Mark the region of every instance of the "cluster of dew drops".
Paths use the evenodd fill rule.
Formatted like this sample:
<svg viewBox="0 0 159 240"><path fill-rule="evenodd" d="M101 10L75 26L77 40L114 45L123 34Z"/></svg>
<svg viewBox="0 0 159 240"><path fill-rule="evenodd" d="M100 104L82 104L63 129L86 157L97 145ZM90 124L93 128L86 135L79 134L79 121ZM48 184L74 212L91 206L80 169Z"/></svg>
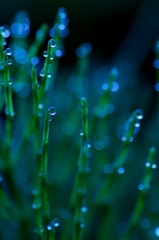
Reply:
<svg viewBox="0 0 159 240"><path fill-rule="evenodd" d="M50 39L49 41L49 45L51 48L55 48L56 46L56 41L54 39ZM48 52L46 49L43 53L43 55L46 59L48 56ZM54 58L54 56L52 52L51 51L49 58L50 57L51 62ZM43 77L44 77L44 68L42 68L42 70L40 72L40 76ZM50 71L48 71L47 76L49 78L51 78L51 74Z"/></svg>
<svg viewBox="0 0 159 240"><path fill-rule="evenodd" d="M55 114L56 116L56 111L55 107L51 107L47 110L49 110L49 115L50 113L49 120L51 123L52 119L52 118Z"/></svg>

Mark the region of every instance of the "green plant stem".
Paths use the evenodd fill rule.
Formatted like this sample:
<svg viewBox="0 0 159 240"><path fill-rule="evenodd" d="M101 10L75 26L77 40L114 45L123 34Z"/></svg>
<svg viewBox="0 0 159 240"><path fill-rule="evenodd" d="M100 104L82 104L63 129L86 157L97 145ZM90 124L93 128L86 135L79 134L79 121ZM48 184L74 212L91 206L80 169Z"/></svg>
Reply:
<svg viewBox="0 0 159 240"><path fill-rule="evenodd" d="M82 236L82 228L81 224L83 224L83 218L81 208L82 210L82 204L84 197L84 196L86 193L86 174L85 170L87 165L87 159L86 155L88 147L87 144L89 144L85 141L88 141L88 128L87 113L88 111L86 105L86 100L85 98L81 98L82 114L82 121L83 137L81 146L80 155L78 163L78 170L77 179L75 183L76 193L75 191L73 192L75 201L76 202L75 207L75 222L73 236L73 240L81 240Z"/></svg>
<svg viewBox="0 0 159 240"><path fill-rule="evenodd" d="M42 24L38 31L37 30L36 36L34 41L30 47L29 52L29 56L30 60L31 58L36 56L38 53L40 49L40 48L45 40L47 36L48 30L49 28L47 24Z"/></svg>
<svg viewBox="0 0 159 240"><path fill-rule="evenodd" d="M49 66L51 63L50 57L52 50L51 46L50 48L50 43L48 42L47 50L47 54L48 54L45 60L44 65L44 76L42 78L42 82L39 89L39 99L41 100L43 96L44 92L47 88L48 87L47 84L47 76L49 68Z"/></svg>
<svg viewBox="0 0 159 240"><path fill-rule="evenodd" d="M131 117L131 121L130 122L129 127L126 134L126 139L122 144L122 146L118 156L115 161L113 165L114 169L113 173L108 175L106 181L103 182L103 186L100 191L96 200L96 202L100 204L104 199L105 197L108 193L112 184L113 183L117 173L116 173L119 168L122 167L125 161L128 151L130 143L130 139L133 133L134 129L134 125L136 118L136 111L134 111Z"/></svg>
<svg viewBox="0 0 159 240"><path fill-rule="evenodd" d="M145 201L146 197L149 187L152 176L152 169L151 167L153 163L155 157L156 149L155 147L151 147L149 151L148 162L150 165L151 166L146 167L142 182L143 187L144 188L138 191L140 191L134 208L131 218L130 218L128 230L126 234L122 239L123 240L127 240L131 239L132 235L140 220L141 216L142 213L145 205Z"/></svg>
<svg viewBox="0 0 159 240"><path fill-rule="evenodd" d="M34 185L35 185L34 189L35 193L34 195L35 211L35 215L37 231L37 238L40 240L42 239L42 226L41 207L41 179L39 175L41 168L41 162L40 143L40 132L39 134L40 124L39 113L38 104L37 81L37 72L34 65L33 64L32 71L32 86L33 104L33 108L34 124L35 122L34 129L35 140L34 143L34 149L36 162L35 181Z"/></svg>
<svg viewBox="0 0 159 240"><path fill-rule="evenodd" d="M50 114L49 110L50 109L46 110L44 122L43 138L42 147L42 153L41 170L41 180L42 200L42 204L44 215L44 239L48 240L48 231L46 230L48 223L49 225L50 213L49 200L48 196L47 183L47 150L48 146L49 130L49 120Z"/></svg>

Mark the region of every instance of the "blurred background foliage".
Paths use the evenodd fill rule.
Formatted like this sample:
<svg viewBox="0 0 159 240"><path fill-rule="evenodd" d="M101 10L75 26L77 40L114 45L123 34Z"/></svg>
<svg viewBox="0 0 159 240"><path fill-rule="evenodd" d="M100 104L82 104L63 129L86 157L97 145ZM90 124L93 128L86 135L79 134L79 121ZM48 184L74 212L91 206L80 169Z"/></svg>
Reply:
<svg viewBox="0 0 159 240"><path fill-rule="evenodd" d="M79 111L79 100L80 94L69 86L73 83L70 77L77 71L77 62L76 49L85 42L92 44L92 49L89 66L86 72L87 79L86 90L82 93L87 98L90 123L93 111L102 93L101 86L107 80L111 67L117 67L119 74L116 81L119 85L119 90L112 93L112 99L115 109L108 117L109 124L105 127L103 119L95 127L95 134L90 134L91 148L91 155L89 161L91 172L88 181L90 193L86 200L88 207L88 215L92 205L91 201L99 188L104 175L97 159L103 159L103 164L113 162L119 151L121 143L119 126L125 123L131 113L138 108L143 109L144 115L138 135L132 143L125 166L125 172L116 184L116 195L111 195L109 210L104 205L100 214L86 230L85 235L93 239L104 239L105 232L113 239L118 239L127 231L127 223L135 203L138 193L137 187L142 178L145 160L148 154L148 149L155 144L157 151L156 161L158 165L158 129L157 93L155 91L156 74L153 63L155 57L154 46L159 34L159 4L157 0L131 0L83 1L47 1L36 0L22 1L18 0L14 1L2 1L0 11L0 25L10 25L17 11L24 10L28 13L30 21L30 33L28 39L29 46L35 38L35 33L43 22L52 27L59 7L66 8L69 20L69 33L65 41L65 56L61 58L55 82L54 90L48 94L49 103L57 108L57 115L50 129L50 141L53 145L49 147L49 192L51 203L52 215L60 218L61 226L57 238L63 234L61 229L65 229L65 221L69 219L68 205L76 173L76 168L79 151L80 141L78 132L81 127L81 116ZM149 191L143 215L133 239L157 239L159 235L159 225L158 221L159 207L158 167L153 173L152 186ZM21 160L14 171L19 188L25 198L25 209L29 209L32 199L31 195L34 170L32 162L27 160L32 158L32 137L30 134L27 153ZM23 130L26 123L32 99L29 97L25 99L19 96L18 101L15 96L14 104L16 115L14 134L15 142L19 142L19 135ZM10 239L10 234L13 234L13 239L22 239L19 231L19 223L16 219L9 224L1 220L2 232L2 239ZM26 228L26 235L34 232L34 221ZM110 211L111 220L105 223L104 216ZM4 121L1 120L1 138L4 134ZM42 47L39 56L46 48L47 40ZM18 143L12 150L12 154L16 154ZM13 77L17 75L12 68ZM103 135L106 127L107 136ZM30 209L28 216L33 216ZM100 145L103 140L105 147ZM6 118L2 112L2 119ZM62 169L65 163L67 168ZM66 232L66 237L70 234Z"/></svg>

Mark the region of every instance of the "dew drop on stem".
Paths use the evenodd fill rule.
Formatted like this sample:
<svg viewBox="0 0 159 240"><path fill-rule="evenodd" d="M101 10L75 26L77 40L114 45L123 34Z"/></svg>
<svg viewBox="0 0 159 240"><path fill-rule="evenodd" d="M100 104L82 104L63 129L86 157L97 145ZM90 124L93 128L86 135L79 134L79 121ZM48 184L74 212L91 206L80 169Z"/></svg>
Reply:
<svg viewBox="0 0 159 240"><path fill-rule="evenodd" d="M8 56L12 55L12 52L10 48L7 48L5 51L7 55Z"/></svg>
<svg viewBox="0 0 159 240"><path fill-rule="evenodd" d="M51 116L54 116L56 114L56 110L55 107L50 107L49 110Z"/></svg>
<svg viewBox="0 0 159 240"><path fill-rule="evenodd" d="M136 119L137 119L141 120L144 116L143 111L141 109L137 109L136 112Z"/></svg>
<svg viewBox="0 0 159 240"><path fill-rule="evenodd" d="M52 48L56 47L56 41L54 39L50 39L49 42L50 47Z"/></svg>

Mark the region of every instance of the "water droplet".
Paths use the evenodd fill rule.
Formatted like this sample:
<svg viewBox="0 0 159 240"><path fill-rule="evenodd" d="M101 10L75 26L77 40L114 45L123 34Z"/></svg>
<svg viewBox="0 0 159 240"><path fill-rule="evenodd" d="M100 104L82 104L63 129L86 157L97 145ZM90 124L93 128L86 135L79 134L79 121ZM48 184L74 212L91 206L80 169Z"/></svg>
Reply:
<svg viewBox="0 0 159 240"><path fill-rule="evenodd" d="M146 167L150 167L150 162L146 162L145 165Z"/></svg>
<svg viewBox="0 0 159 240"><path fill-rule="evenodd" d="M12 60L10 59L7 60L8 65L12 65Z"/></svg>
<svg viewBox="0 0 159 240"><path fill-rule="evenodd" d="M81 128L79 131L79 135L82 136L83 136L83 130Z"/></svg>
<svg viewBox="0 0 159 240"><path fill-rule="evenodd" d="M48 79L49 78L51 78L51 73L49 71L47 74Z"/></svg>
<svg viewBox="0 0 159 240"><path fill-rule="evenodd" d="M49 122L51 122L52 121L52 117L49 117Z"/></svg>
<svg viewBox="0 0 159 240"><path fill-rule="evenodd" d="M12 55L12 52L10 48L7 48L5 51L8 56Z"/></svg>
<svg viewBox="0 0 159 240"><path fill-rule="evenodd" d="M81 210L83 213L87 212L87 208L88 207L84 206L81 208Z"/></svg>
<svg viewBox="0 0 159 240"><path fill-rule="evenodd" d="M140 123L138 119L137 119L134 124L134 127L139 128L140 127Z"/></svg>
<svg viewBox="0 0 159 240"><path fill-rule="evenodd" d="M43 52L43 56L46 57L48 56L48 52L46 50Z"/></svg>
<svg viewBox="0 0 159 240"><path fill-rule="evenodd" d="M50 54L50 60L53 60L54 59L54 55L52 54Z"/></svg>
<svg viewBox="0 0 159 240"><path fill-rule="evenodd" d="M156 164L152 164L151 168L152 167L154 169L158 166Z"/></svg>
<svg viewBox="0 0 159 240"><path fill-rule="evenodd" d="M44 77L44 69L41 70L39 75L42 77Z"/></svg>
<svg viewBox="0 0 159 240"><path fill-rule="evenodd" d="M59 227L60 223L59 219L57 218L56 217L53 221L53 225L55 228Z"/></svg>
<svg viewBox="0 0 159 240"><path fill-rule="evenodd" d="M118 167L118 172L119 174L123 174L125 172L124 168L120 167L119 169Z"/></svg>
<svg viewBox="0 0 159 240"><path fill-rule="evenodd" d="M50 47L52 48L56 47L56 41L54 39L50 39L49 42Z"/></svg>
<svg viewBox="0 0 159 240"><path fill-rule="evenodd" d="M53 117L56 113L56 111L55 107L50 107L49 109L51 117L52 115Z"/></svg>
<svg viewBox="0 0 159 240"><path fill-rule="evenodd" d="M143 112L142 110L138 109L136 111L136 119L139 119L140 120L144 117Z"/></svg>
<svg viewBox="0 0 159 240"><path fill-rule="evenodd" d="M13 83L11 79L9 79L9 85L13 85L11 84Z"/></svg>
<svg viewBox="0 0 159 240"><path fill-rule="evenodd" d="M50 232L52 229L52 224L48 224L47 227L47 228Z"/></svg>
<svg viewBox="0 0 159 240"><path fill-rule="evenodd" d="M84 143L85 150L89 149L91 147L90 140L86 140Z"/></svg>

